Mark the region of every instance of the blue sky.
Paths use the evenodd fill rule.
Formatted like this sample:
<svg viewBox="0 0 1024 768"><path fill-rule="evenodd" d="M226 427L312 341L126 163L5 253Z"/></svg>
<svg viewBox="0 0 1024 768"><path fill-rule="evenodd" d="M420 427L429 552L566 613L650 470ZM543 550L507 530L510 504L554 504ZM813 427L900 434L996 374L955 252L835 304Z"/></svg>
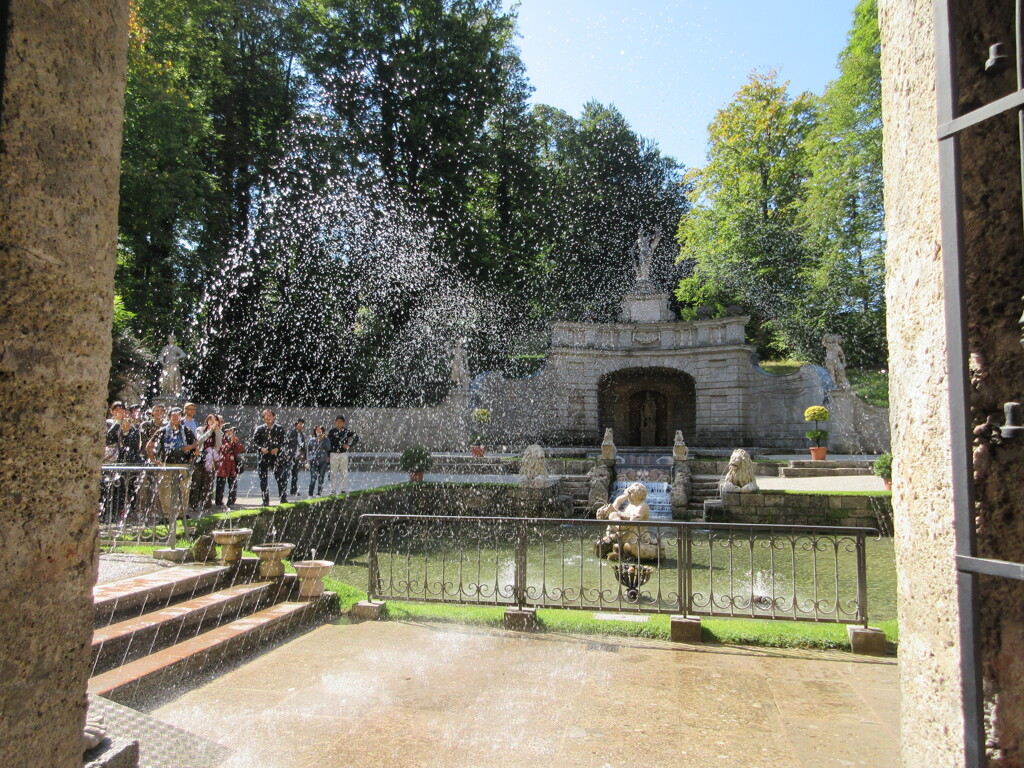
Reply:
<svg viewBox="0 0 1024 768"><path fill-rule="evenodd" d="M828 82L836 77L835 63L848 35L856 0L778 0L772 3L750 0L721 0L715 3L678 0L521 0L519 5L520 45L528 76L536 90L533 99L579 115L583 103L591 99L616 105L637 132L658 142L663 152L692 167L705 162L707 127L718 109L728 103L753 69L778 68L794 93L807 90L820 94Z"/></svg>

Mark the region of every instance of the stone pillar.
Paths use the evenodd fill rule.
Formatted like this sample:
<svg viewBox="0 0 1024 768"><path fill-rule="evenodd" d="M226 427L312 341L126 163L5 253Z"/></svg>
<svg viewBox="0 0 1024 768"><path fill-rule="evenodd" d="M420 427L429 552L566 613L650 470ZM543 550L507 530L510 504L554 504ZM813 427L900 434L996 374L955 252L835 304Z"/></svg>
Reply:
<svg viewBox="0 0 1024 768"><path fill-rule="evenodd" d="M4 553L0 574L0 715L3 728L3 763L6 768L80 768L92 623L92 589L96 576L96 525L105 395L109 369L128 6L126 0L80 0L70 3L10 0L8 35L0 36L6 54L0 145L0 417L0 433L6 446L0 453L0 540Z"/></svg>
<svg viewBox="0 0 1024 768"><path fill-rule="evenodd" d="M891 421L895 474L893 499L898 575L903 766L963 766L963 726L952 499L949 416L940 217L933 17L932 0L880 0L884 133L885 202L888 243L886 289L888 306L900 308L888 314Z"/></svg>

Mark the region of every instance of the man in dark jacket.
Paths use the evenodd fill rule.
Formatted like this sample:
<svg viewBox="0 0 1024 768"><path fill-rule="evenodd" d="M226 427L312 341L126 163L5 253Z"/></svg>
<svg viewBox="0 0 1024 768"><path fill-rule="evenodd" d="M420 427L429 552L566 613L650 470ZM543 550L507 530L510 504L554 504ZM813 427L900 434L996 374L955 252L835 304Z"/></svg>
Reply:
<svg viewBox="0 0 1024 768"><path fill-rule="evenodd" d="M295 425L289 432L284 445L283 458L286 464L291 496L297 497L298 473L307 460L306 451L306 433L304 433L304 418L296 421Z"/></svg>
<svg viewBox="0 0 1024 768"><path fill-rule="evenodd" d="M263 424L259 425L254 431L250 446L258 455L258 469L263 505L269 507L270 499L268 483L268 473L273 472L282 504L288 502L286 485L288 464L282 459L278 459L285 442L284 428L277 424L275 413L270 409L265 409L262 413Z"/></svg>
<svg viewBox="0 0 1024 768"><path fill-rule="evenodd" d="M348 461L349 453L358 441L358 436L346 428L346 420L343 415L339 415L336 420L336 425L328 433L328 438L330 442L330 469L331 491L332 495L337 495L339 480L342 492L347 492Z"/></svg>

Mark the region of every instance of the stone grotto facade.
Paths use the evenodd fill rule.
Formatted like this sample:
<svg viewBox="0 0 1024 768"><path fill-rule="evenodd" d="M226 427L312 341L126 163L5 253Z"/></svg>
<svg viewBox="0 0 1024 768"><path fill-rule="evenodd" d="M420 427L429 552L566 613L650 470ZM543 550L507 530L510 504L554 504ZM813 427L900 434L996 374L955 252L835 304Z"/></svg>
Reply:
<svg viewBox="0 0 1024 768"><path fill-rule="evenodd" d="M511 444L536 441L548 445L597 445L606 427L613 429L618 446L670 446L676 430L681 430L690 446L730 448L743 445L776 450L804 450L807 445L803 413L807 406L825 404L832 412L829 445L834 452L879 452L888 449L888 409L871 407L848 389L836 389L826 369L811 364L787 375L772 375L758 367L753 348L745 343L745 315L682 322L669 310L669 293L636 292L625 296L619 323L555 322L551 329L551 340L543 370L526 379L510 379L498 374L488 374L477 382L474 403L492 410L492 433Z"/></svg>

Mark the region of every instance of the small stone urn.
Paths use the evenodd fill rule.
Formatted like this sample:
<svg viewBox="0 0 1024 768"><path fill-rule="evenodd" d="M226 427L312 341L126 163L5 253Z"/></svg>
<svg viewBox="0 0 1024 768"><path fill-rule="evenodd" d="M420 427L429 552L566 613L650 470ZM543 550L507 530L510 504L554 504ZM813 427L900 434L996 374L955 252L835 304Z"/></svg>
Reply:
<svg viewBox="0 0 1024 768"><path fill-rule="evenodd" d="M288 543L279 543L260 546L254 546L250 549L260 557L259 572L261 578L280 578L285 573L282 561L294 549L295 545Z"/></svg>
<svg viewBox="0 0 1024 768"><path fill-rule="evenodd" d="M214 542L221 547L221 560L225 565L238 563L241 559L243 547L253 533L253 529L245 528L218 530L213 531Z"/></svg>
<svg viewBox="0 0 1024 768"><path fill-rule="evenodd" d="M323 578L334 565L334 561L320 560L309 560L305 561L297 561L292 563L300 581L299 598L314 598L320 596L324 591Z"/></svg>

